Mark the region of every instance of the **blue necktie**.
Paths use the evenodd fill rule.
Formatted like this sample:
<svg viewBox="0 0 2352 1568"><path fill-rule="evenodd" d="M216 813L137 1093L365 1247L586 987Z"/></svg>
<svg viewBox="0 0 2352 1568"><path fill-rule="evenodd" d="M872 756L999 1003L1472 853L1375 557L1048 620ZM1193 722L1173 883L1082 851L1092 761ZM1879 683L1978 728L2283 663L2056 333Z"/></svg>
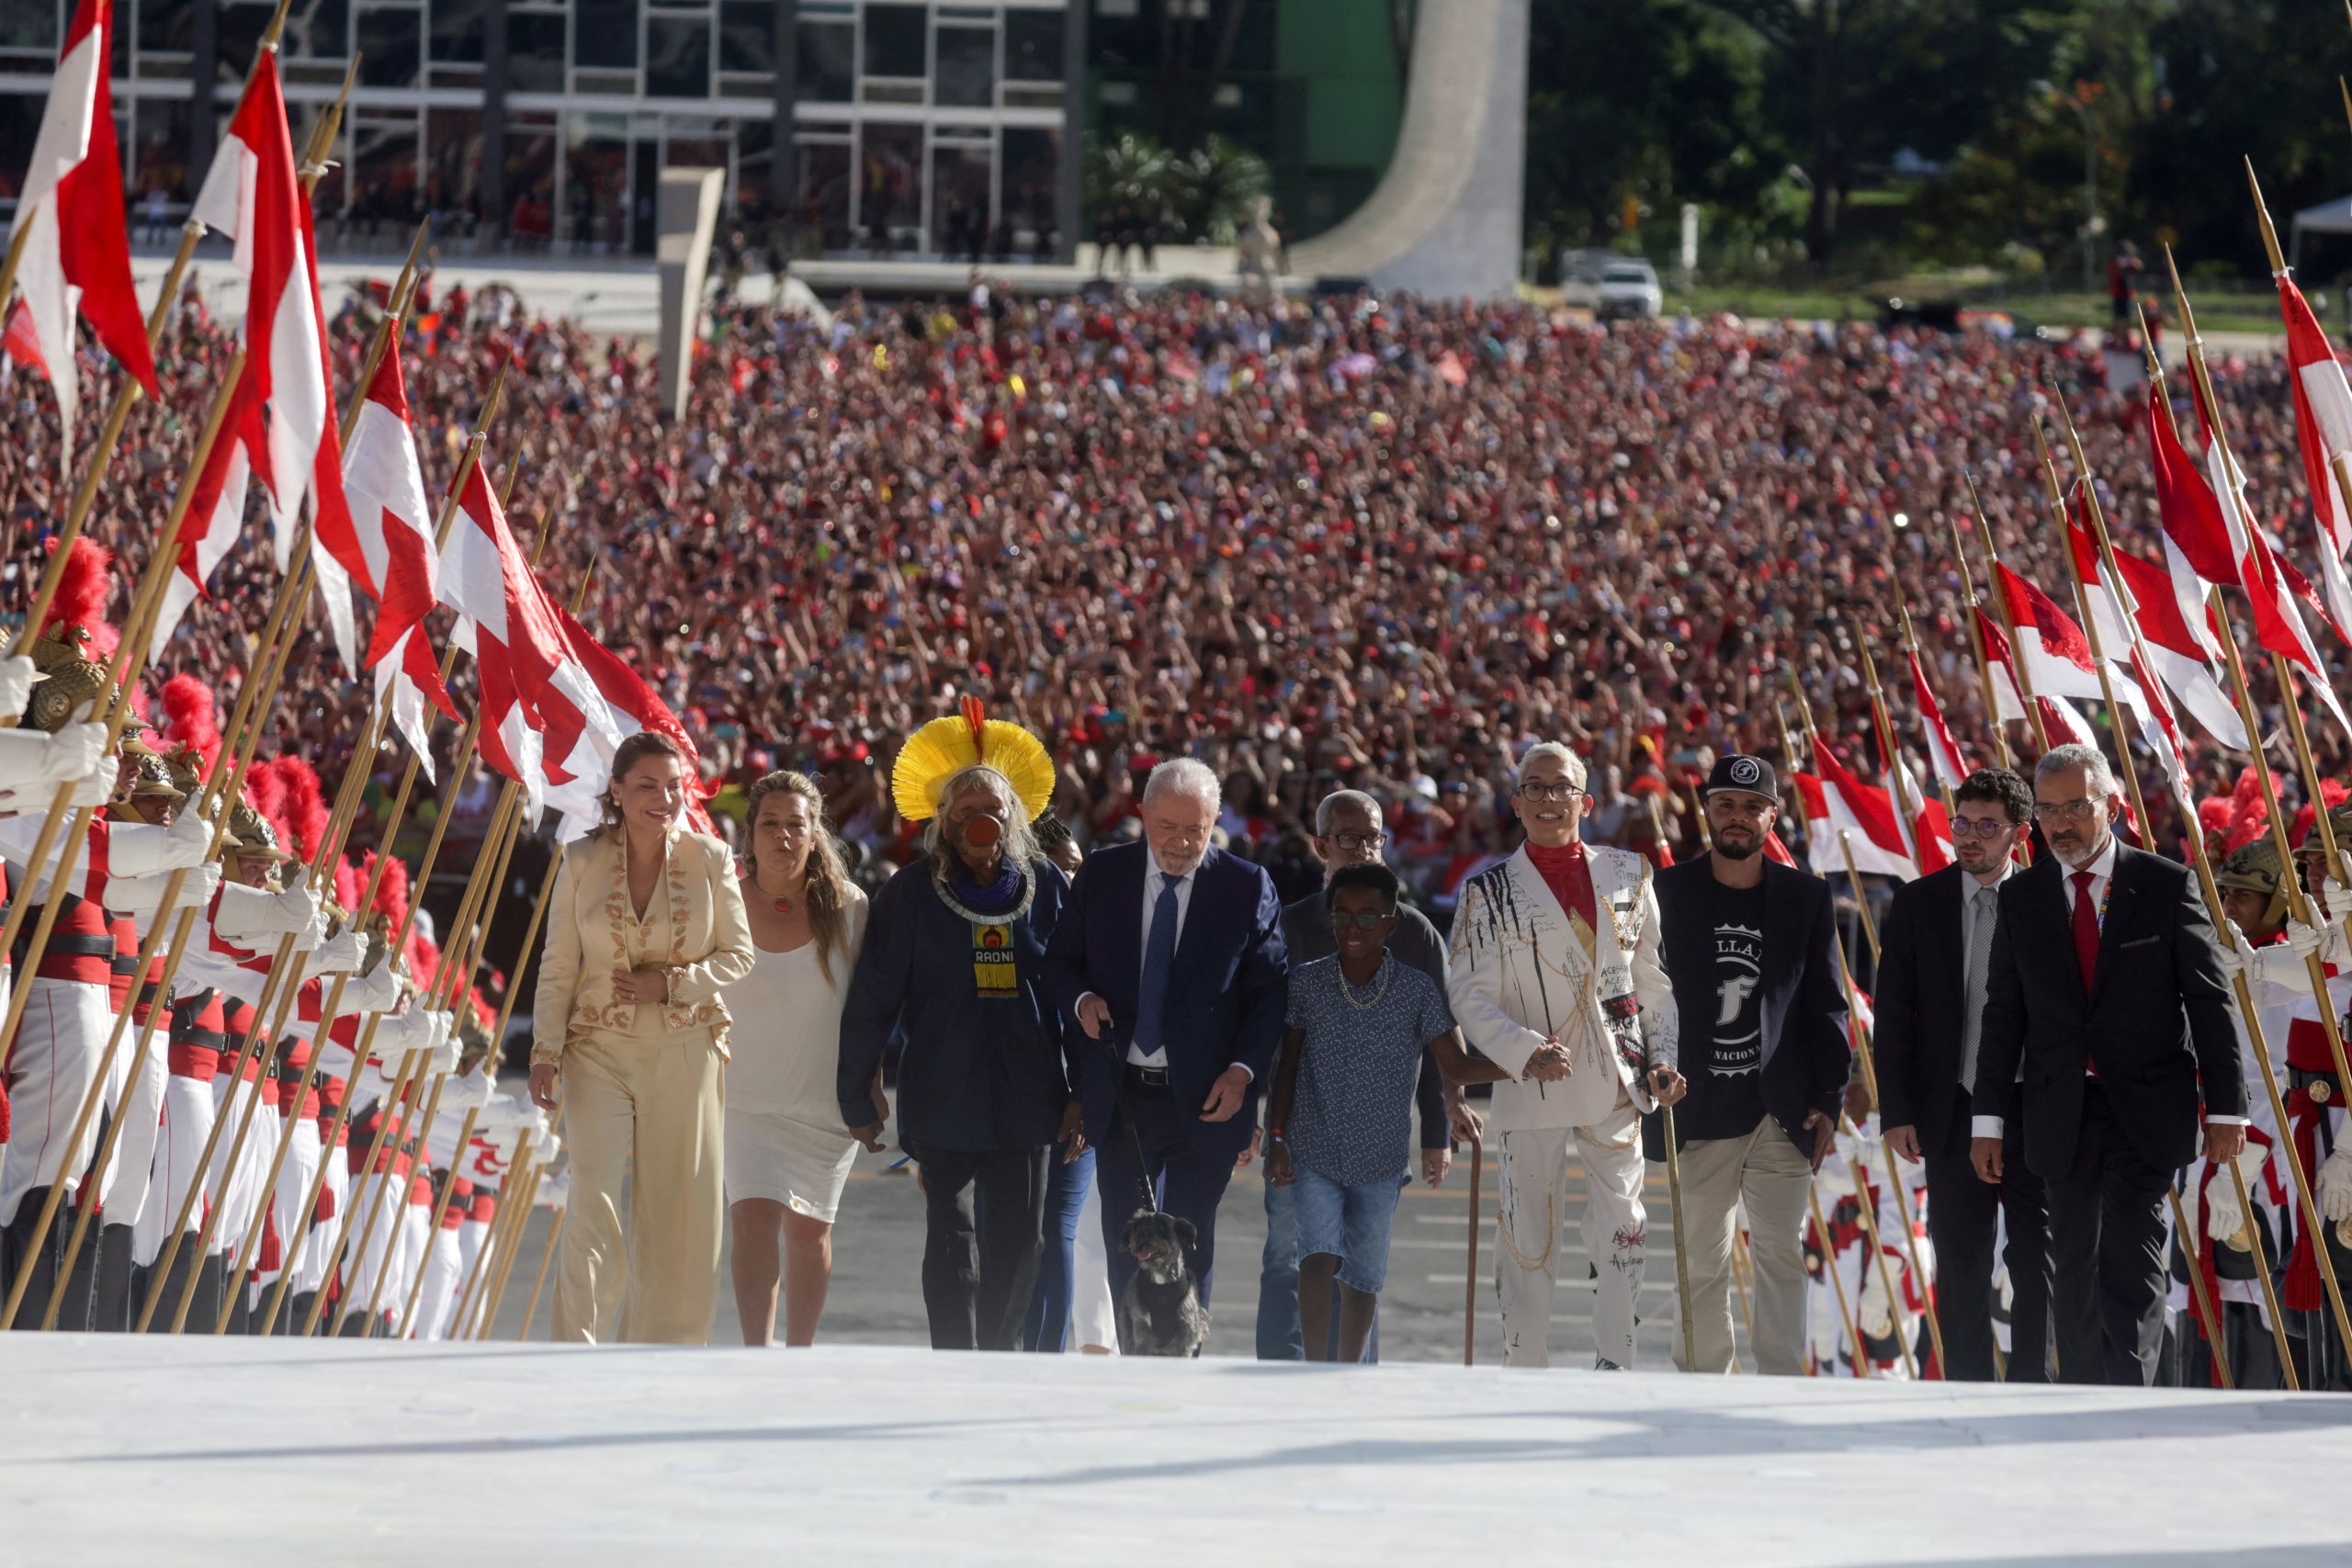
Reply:
<svg viewBox="0 0 2352 1568"><path fill-rule="evenodd" d="M1161 1048L1167 989L1177 942L1179 918L1176 879L1156 872L1161 886L1155 903L1151 930L1147 944L1139 987L1134 1042L1147 1055Z"/></svg>

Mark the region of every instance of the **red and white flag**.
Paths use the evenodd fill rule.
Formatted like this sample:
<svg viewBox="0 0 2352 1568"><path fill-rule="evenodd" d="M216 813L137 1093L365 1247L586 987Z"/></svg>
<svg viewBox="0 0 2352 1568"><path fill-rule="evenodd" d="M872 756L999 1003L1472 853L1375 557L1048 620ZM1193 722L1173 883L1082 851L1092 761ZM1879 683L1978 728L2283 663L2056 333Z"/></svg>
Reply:
<svg viewBox="0 0 2352 1568"><path fill-rule="evenodd" d="M2105 694L2087 637L2081 626L2043 592L2004 564L1996 562L1994 567L2017 635L2014 654L2037 696L2073 697L2104 700ZM2119 699L2131 701L2119 688Z"/></svg>
<svg viewBox="0 0 2352 1568"><path fill-rule="evenodd" d="M1940 799L1921 789L1919 781L1908 773L1907 768L1899 792L1893 773L1889 772L1885 791L1897 808L1897 823L1901 829L1905 850L1921 874L1928 874L1954 863L1949 816ZM1900 807L1906 795L1912 806L1908 820L1905 818Z"/></svg>
<svg viewBox="0 0 2352 1568"><path fill-rule="evenodd" d="M605 646L560 605L552 605L572 658L586 674L602 700L604 725L597 726L560 691L550 691L543 702L548 750L548 804L563 816L559 840L572 842L601 821L601 798L609 782L614 751L622 739L644 729L669 736L684 751L690 786L686 807L688 826L708 835L717 831L698 794L700 765L698 750L670 707L623 659Z"/></svg>
<svg viewBox="0 0 2352 1568"><path fill-rule="evenodd" d="M244 376L254 395L242 402L233 433L271 499L276 558L281 572L288 565L297 520L306 500L311 504L314 534L313 561L339 651L348 668L359 669L349 582L356 578L371 594L377 590L353 526L343 488L343 468L322 305L317 283L311 204L299 181L275 52L265 50L194 205L195 219L234 240L233 267L248 280L243 336L247 355Z"/></svg>
<svg viewBox="0 0 2352 1568"><path fill-rule="evenodd" d="M433 517L418 461L399 351L396 346L385 355L363 402L345 460L344 492L364 560L380 594L376 622L364 661L374 672L378 696L431 781L428 705L456 719L458 715L443 683L423 622L435 603L436 559L433 546Z"/></svg>
<svg viewBox="0 0 2352 1568"><path fill-rule="evenodd" d="M2117 549L2114 558L2121 575L2109 571L2089 532L2077 519L2069 518L2069 544L2098 625L2102 649L2144 694L2156 683L2143 678L2151 673L2170 688L2206 730L2223 744L2243 750L2245 743L2243 725L2211 662L2220 657L2201 608L2193 622L2183 616L2171 575L2164 569ZM2135 629L2147 655L2148 671L2138 671L2131 636ZM2160 690L2152 692L2167 724L2172 716ZM2144 723L2157 724L2157 714L2140 703Z"/></svg>
<svg viewBox="0 0 2352 1568"><path fill-rule="evenodd" d="M1999 719L2003 722L2027 722L2029 716L2018 678L2014 651L2003 627L1980 606L1976 612L1978 627L1986 652ZM2091 732L2083 716L2065 698L2037 695L2032 700L2050 744L2093 743Z"/></svg>
<svg viewBox="0 0 2352 1568"><path fill-rule="evenodd" d="M1906 652L1927 750L1938 781L1955 789L1967 778L1968 769L1946 723L1938 702L1928 683L1916 648Z"/></svg>
<svg viewBox="0 0 2352 1568"><path fill-rule="evenodd" d="M119 155L111 107L109 59L114 25L114 0L78 0L17 196L10 242L26 235L16 278L41 366L52 383L62 429L61 460L71 466L79 393L74 324L77 314L152 399L158 395L155 370L131 276Z"/></svg>
<svg viewBox="0 0 2352 1568"><path fill-rule="evenodd" d="M1816 874L1839 877L1847 874L1846 850L1850 847L1855 870L1910 880L1919 874L1888 790L1862 783L1823 745L1814 749L1818 776L1797 774L1807 814L1809 859Z"/></svg>
<svg viewBox="0 0 2352 1568"><path fill-rule="evenodd" d="M2339 627L2352 626L2352 582L2347 582L2344 560L2352 545L2352 512L2339 480L2337 464L2352 459L2352 388L2307 299L2287 272L2275 275L2287 333L2292 401L2304 473L2316 520L2321 577L2333 619Z"/></svg>

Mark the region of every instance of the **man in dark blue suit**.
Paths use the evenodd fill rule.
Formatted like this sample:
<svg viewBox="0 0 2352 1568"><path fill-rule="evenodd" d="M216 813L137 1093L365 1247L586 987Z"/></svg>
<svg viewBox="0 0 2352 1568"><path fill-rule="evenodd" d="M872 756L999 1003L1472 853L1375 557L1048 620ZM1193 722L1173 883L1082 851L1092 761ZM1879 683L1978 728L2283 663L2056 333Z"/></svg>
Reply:
<svg viewBox="0 0 2352 1568"><path fill-rule="evenodd" d="M1230 1176L1252 1139L1255 1100L1272 1065L1285 1013L1285 958L1277 891L1262 868L1208 846L1221 800L1216 776L1197 760L1179 759L1159 764L1148 777L1140 807L1146 842L1106 848L1087 860L1073 885L1047 950L1044 976L1048 996L1092 1043L1079 1049L1087 1135L1099 1152L1097 1176L1114 1298L1122 1294L1136 1265L1120 1243L1128 1219L1148 1202L1193 1225L1198 1240L1186 1259L1208 1297L1216 1210Z"/></svg>

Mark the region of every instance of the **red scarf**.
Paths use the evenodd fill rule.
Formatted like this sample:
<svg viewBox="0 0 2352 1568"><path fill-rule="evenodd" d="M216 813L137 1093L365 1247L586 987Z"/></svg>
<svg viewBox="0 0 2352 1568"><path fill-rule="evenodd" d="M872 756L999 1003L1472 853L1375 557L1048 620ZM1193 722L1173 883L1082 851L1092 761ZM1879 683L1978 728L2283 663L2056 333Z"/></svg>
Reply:
<svg viewBox="0 0 2352 1568"><path fill-rule="evenodd" d="M1589 928L1598 933L1597 906L1586 851L1581 841L1558 848L1549 848L1529 841L1525 845L1529 858L1564 909L1582 915Z"/></svg>

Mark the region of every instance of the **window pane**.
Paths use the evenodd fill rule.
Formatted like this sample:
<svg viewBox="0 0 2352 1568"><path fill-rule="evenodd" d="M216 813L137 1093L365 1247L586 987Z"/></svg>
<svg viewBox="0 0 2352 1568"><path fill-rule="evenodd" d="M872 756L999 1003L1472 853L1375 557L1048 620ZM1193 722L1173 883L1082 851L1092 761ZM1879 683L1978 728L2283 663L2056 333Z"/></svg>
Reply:
<svg viewBox="0 0 2352 1568"><path fill-rule="evenodd" d="M709 94L711 28L706 19L654 17L648 25L646 90L648 96L706 97Z"/></svg>
<svg viewBox="0 0 2352 1568"><path fill-rule="evenodd" d="M598 247L616 252L625 240L628 147L626 118L573 114L567 117L566 175L571 238L576 248Z"/></svg>
<svg viewBox="0 0 2352 1568"><path fill-rule="evenodd" d="M348 0L296 0L288 13L284 36L284 56L289 60L343 61L348 59ZM147 5L141 2L142 36Z"/></svg>
<svg viewBox="0 0 2352 1568"><path fill-rule="evenodd" d="M505 191L511 207L507 218L509 232L520 241L541 247L553 238L555 223L553 202L557 141L551 117L537 124L509 126L507 133Z"/></svg>
<svg viewBox="0 0 2352 1568"><path fill-rule="evenodd" d="M1004 131L1001 199L1003 217L1017 230L1037 235L1052 230L1056 219L1059 131L1053 130L1008 127Z"/></svg>
<svg viewBox="0 0 2352 1568"><path fill-rule="evenodd" d="M860 220L870 249L896 245L885 237L893 231L918 230L921 219L921 186L923 133L922 126L876 123L864 127Z"/></svg>
<svg viewBox="0 0 2352 1568"><path fill-rule="evenodd" d="M809 102L845 103L853 100L855 73L854 26L845 23L801 22L797 27L797 81L799 98Z"/></svg>
<svg viewBox="0 0 2352 1568"><path fill-rule="evenodd" d="M190 101L142 98L136 103L133 126L131 193L142 193L151 186L161 188L173 201L189 200L200 179L190 181L186 162L189 150L191 107ZM143 220L135 209L130 217L134 227Z"/></svg>
<svg viewBox="0 0 2352 1568"><path fill-rule="evenodd" d="M355 125L352 135L353 220L370 238L380 232L396 233L412 227L420 211L417 202L417 136L413 118L396 122Z"/></svg>
<svg viewBox="0 0 2352 1568"><path fill-rule="evenodd" d="M480 186L482 144L481 111L437 107L428 110L426 160L428 172L425 186L428 199L437 210L468 212L479 219L481 215L476 210Z"/></svg>
<svg viewBox="0 0 2352 1568"><path fill-rule="evenodd" d="M953 107L988 107L993 103L995 36L992 30L959 27L938 28L936 41L935 104Z"/></svg>
<svg viewBox="0 0 2352 1568"><path fill-rule="evenodd" d="M826 251L846 250L850 244L851 148L845 143L803 145L796 151L798 176L797 222L816 231L818 246Z"/></svg>
<svg viewBox="0 0 2352 1568"><path fill-rule="evenodd" d="M638 8L634 0L576 0L572 48L575 65L608 68L634 68L638 63Z"/></svg>
<svg viewBox="0 0 2352 1568"><path fill-rule="evenodd" d="M922 6L877 4L866 7L864 73L869 76L920 78L925 74L926 11Z"/></svg>
<svg viewBox="0 0 2352 1568"><path fill-rule="evenodd" d="M1009 10L1005 16L1005 74L1008 81L1057 82L1063 80L1063 15L1058 11Z"/></svg>
<svg viewBox="0 0 2352 1568"><path fill-rule="evenodd" d="M137 42L140 52L190 52L193 45L194 0L140 0L137 17Z"/></svg>
<svg viewBox="0 0 2352 1568"><path fill-rule="evenodd" d="M991 152L985 147L934 146L933 152L933 250L952 257L983 255L990 227L989 193Z"/></svg>
<svg viewBox="0 0 2352 1568"><path fill-rule="evenodd" d="M429 48L431 60L435 62L476 64L483 62L488 0L431 0L432 28Z"/></svg>
<svg viewBox="0 0 2352 1568"><path fill-rule="evenodd" d="M0 198L14 199L21 189L22 176L29 163L46 100L34 95L0 94Z"/></svg>
<svg viewBox="0 0 2352 1568"><path fill-rule="evenodd" d="M720 69L724 72L772 74L775 68L774 42L777 8L772 0L722 0L719 9L720 37Z"/></svg>
<svg viewBox="0 0 2352 1568"><path fill-rule="evenodd" d="M216 15L216 81L241 87L258 51L260 39L273 14L274 6L268 4L220 4Z"/></svg>
<svg viewBox="0 0 2352 1568"><path fill-rule="evenodd" d="M418 85L420 74L421 16L415 11L362 9L357 15L356 46L361 55L360 82L368 86L409 87Z"/></svg>
<svg viewBox="0 0 2352 1568"><path fill-rule="evenodd" d="M54 55L62 40L55 0L17 0L0 7L0 48L36 50ZM16 178L29 159L31 147L28 140L22 150L24 154L7 166L8 189L13 196ZM37 124L40 113L40 100L28 100ZM11 105L7 112L12 120L25 105Z"/></svg>
<svg viewBox="0 0 2352 1568"><path fill-rule="evenodd" d="M560 14L509 12L507 18L508 57L508 82L511 92L559 92L564 87L565 17Z"/></svg>

